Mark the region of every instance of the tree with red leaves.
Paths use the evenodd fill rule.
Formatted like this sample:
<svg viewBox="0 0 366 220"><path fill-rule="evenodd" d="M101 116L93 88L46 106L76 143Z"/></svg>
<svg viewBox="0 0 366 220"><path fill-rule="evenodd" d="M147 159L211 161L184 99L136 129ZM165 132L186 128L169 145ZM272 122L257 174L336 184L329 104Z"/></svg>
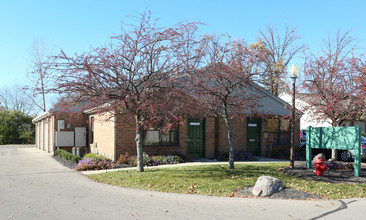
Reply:
<svg viewBox="0 0 366 220"><path fill-rule="evenodd" d="M362 98L357 95L359 87L357 80L360 72L355 67L353 52L356 44L355 38L351 36L349 31L342 33L338 32L334 40L328 39L324 41L324 47L320 56L311 55L307 57L305 65L304 76L304 86L311 98L308 102L308 108L314 113L319 116L319 119L327 119L331 120L332 126L339 126L346 121L359 120L362 113ZM337 154L336 150L332 150L332 158L337 159Z"/></svg>
<svg viewBox="0 0 366 220"><path fill-rule="evenodd" d="M91 107L97 107L98 111L124 113L134 117L136 127L137 171L143 172L143 146L144 130L156 123L163 123L169 128L171 124L182 120L185 116L183 112L185 105L180 105L178 101L188 97L176 88L176 79L182 72L193 71L195 67L195 63L200 52L199 45L195 40L196 32L198 23L179 23L171 27L165 28L159 27L151 21L150 12L134 17L140 22L136 25L126 25L128 30L122 28L122 34L113 36L110 44L80 55L68 56L62 51L57 58L58 62L56 67L60 73L56 80L56 86L52 91L68 95L66 100L76 102L87 101Z"/></svg>
<svg viewBox="0 0 366 220"><path fill-rule="evenodd" d="M253 82L254 76L258 74L257 69L263 51L249 48L243 40L238 40L232 41L228 38L210 36L206 38L206 45L202 62L206 66L190 75L191 79L186 85L187 93L191 92L192 96L198 100L199 105L206 110L206 116L214 115L224 120L227 128L229 147L229 169L234 169L234 146L231 123L230 121L234 116L245 117L252 115L258 106L258 99L261 95L257 87Z"/></svg>

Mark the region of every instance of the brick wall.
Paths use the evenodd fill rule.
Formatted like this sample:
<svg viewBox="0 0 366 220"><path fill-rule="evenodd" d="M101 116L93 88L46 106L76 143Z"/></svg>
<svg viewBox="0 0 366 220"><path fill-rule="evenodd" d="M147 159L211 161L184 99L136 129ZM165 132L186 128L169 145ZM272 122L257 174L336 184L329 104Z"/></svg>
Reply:
<svg viewBox="0 0 366 220"><path fill-rule="evenodd" d="M75 126L76 127L86 127L87 129L87 135L88 133L88 116L82 113L74 113L76 114L64 113L59 112L53 115L53 128L54 126L53 133L53 142L54 150L56 150L56 132L60 130L61 131L74 131ZM64 129L58 129L58 120L64 120ZM67 151L71 152L72 148L73 147L59 147L59 149L63 149ZM88 138L86 139L87 141L86 146L88 146Z"/></svg>
<svg viewBox="0 0 366 220"><path fill-rule="evenodd" d="M95 142L97 142L98 153L109 157L113 159L113 134L115 134L116 159L122 154L128 153L132 155L136 155L136 146L135 137L136 133L135 118L131 115L128 116L120 114L115 115L116 123L104 120L111 117L110 115L97 114L99 115L90 115L95 117L94 138ZM212 117L207 117L205 121L205 158L213 158L221 152L227 152L229 148L227 136L227 129L223 119ZM179 152L187 156L187 124L184 124L179 126L179 146L145 146L143 151L149 155L168 154ZM238 150L246 149L246 119L242 119L238 117L235 117L230 120L233 131L233 136L235 149ZM269 155L271 150L264 137L264 132L267 130L266 119L262 119L261 122L262 135L261 148L261 156L265 157ZM295 135L296 143L299 142L299 119L297 122ZM287 147L281 146L272 146L272 150L283 149ZM90 144L91 149L93 152L93 144ZM113 128L115 125L115 133Z"/></svg>
<svg viewBox="0 0 366 220"><path fill-rule="evenodd" d="M242 119L238 117L235 117L231 119L230 118L231 128L232 126L234 144L235 150L240 150L245 149L246 143L246 119ZM216 143L217 147L216 154L217 155L222 152L229 152L228 133L227 128L224 119L219 118L221 119L215 119L217 120L216 133Z"/></svg>
<svg viewBox="0 0 366 220"><path fill-rule="evenodd" d="M71 115L67 113L58 113L56 114L52 113L51 115L36 122L36 128L35 139L36 147L43 150L47 152L51 152L50 142L52 142L53 148L53 153L56 149L56 132L58 131L58 127L57 120L65 120L65 128L59 131L74 131L74 127L87 127L87 116L82 113ZM70 152L72 147L62 147L61 145L60 149L64 149ZM50 129L51 130L52 138L50 135Z"/></svg>
<svg viewBox="0 0 366 220"><path fill-rule="evenodd" d="M117 158L122 154L128 153L132 155L136 155L137 153L135 138L136 136L136 130L135 119L132 115L118 114L117 118L116 129L116 152ZM186 155L187 151L186 144L186 135L187 129L186 125L179 125L179 146L144 146L143 149L144 152L150 155L163 155L175 153L179 152Z"/></svg>
<svg viewBox="0 0 366 220"><path fill-rule="evenodd" d="M86 127L88 123L88 116L82 113L72 114L73 115L66 113L57 113L55 116L55 123L54 127L55 131L58 131L58 120L63 120L65 121L65 125L64 129L59 130L61 131L74 131L74 128L77 127Z"/></svg>
<svg viewBox="0 0 366 220"><path fill-rule="evenodd" d="M214 158L217 150L216 147L216 135L217 129L217 118L213 117L207 117L205 120L205 158Z"/></svg>
<svg viewBox="0 0 366 220"><path fill-rule="evenodd" d="M136 129L135 119L132 115L118 114L116 116L116 156L117 158L122 154L128 153L132 155L136 155L137 151L136 150L136 141L135 143Z"/></svg>
<svg viewBox="0 0 366 220"><path fill-rule="evenodd" d="M107 113L101 113L90 115L89 116L89 120L90 122L93 117L94 119L94 142L92 142L91 137L91 133L90 134L89 133L90 145L90 151L99 155L102 155L108 158L113 159L114 159L114 118L113 113L105 112ZM92 128L89 128L90 132ZM89 125L90 126L91 122Z"/></svg>

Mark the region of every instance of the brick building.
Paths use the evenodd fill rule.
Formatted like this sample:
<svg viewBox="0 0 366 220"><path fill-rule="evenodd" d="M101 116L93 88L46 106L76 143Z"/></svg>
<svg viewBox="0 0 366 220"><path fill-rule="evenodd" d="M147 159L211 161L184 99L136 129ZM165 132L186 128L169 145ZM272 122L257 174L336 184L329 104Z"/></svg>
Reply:
<svg viewBox="0 0 366 220"><path fill-rule="evenodd" d="M87 151L102 155L117 161L119 155L126 153L136 154L135 132L136 132L135 120L133 116L128 116L117 113L106 112L102 113L89 109L79 114L72 119L57 113L57 119L54 113L45 113L32 120L36 125L36 146L49 152L53 152L54 146L71 151L71 147L81 147L77 132L82 127L85 131L84 138ZM258 101L262 106L258 109L260 117L244 118L235 117L231 119L235 149L239 150L244 149L257 156L270 157L279 152L290 147L290 124L288 118L291 113L286 102L274 96L263 89L262 94ZM151 128L146 131L143 150L148 154L166 154L179 152L192 158L214 158L220 153L228 151L227 129L223 119L212 117L208 117L203 120L187 119L186 123L175 127L169 131L164 132L156 128ZM295 134L299 134L300 121L296 119ZM295 135L296 143L300 143L299 136Z"/></svg>
<svg viewBox="0 0 366 220"><path fill-rule="evenodd" d="M36 148L41 149L47 152L53 153L56 148L60 149L64 149L71 152L73 147L85 148L84 152L87 151L87 136L88 120L87 116L83 113L78 113L74 112L73 114L55 110L51 111L45 112L33 119L32 121L35 125L35 144Z"/></svg>
<svg viewBox="0 0 366 220"><path fill-rule="evenodd" d="M231 119L235 149L238 150L244 149L255 155L265 157L270 157L275 154L286 149L290 146L290 124L288 118L291 113L288 109L287 103L262 89L262 97L257 101L262 104L258 110L261 117L241 119L239 117ZM223 119L212 117L208 117L203 120L186 119L187 121L182 125L177 126L168 132L164 132L156 128L151 128L146 131L144 142L144 152L148 154L166 154L179 152L192 158L214 158L220 153L229 151L227 136L227 129ZM117 160L120 155L125 153L136 154L136 144L135 140L136 128L134 116L128 116L116 113L99 113L92 110L88 110L83 112L88 115L89 125L89 143L90 151ZM296 120L295 133L299 135L299 120ZM296 143L300 143L298 135L295 135Z"/></svg>

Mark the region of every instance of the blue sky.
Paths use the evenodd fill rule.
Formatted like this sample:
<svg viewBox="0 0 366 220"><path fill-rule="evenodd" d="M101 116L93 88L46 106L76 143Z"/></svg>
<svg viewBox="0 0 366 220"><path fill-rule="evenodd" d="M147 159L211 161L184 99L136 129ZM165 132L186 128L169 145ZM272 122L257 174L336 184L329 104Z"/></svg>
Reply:
<svg viewBox="0 0 366 220"><path fill-rule="evenodd" d="M62 48L69 54L86 51L93 47L97 47L109 41L109 37L116 33L120 33L121 21L129 23L133 21L126 16L150 9L154 18L160 18L159 25L168 26L183 20L204 22L206 25L201 28L201 33L227 33L234 37L243 37L250 43L255 41L259 30L264 28L269 23L276 25L281 30L285 23L297 27L297 33L303 37L301 41L315 51L321 46L322 40L329 34L333 35L339 30L353 30L353 34L360 39L359 47L366 47L366 15L365 11L366 2L360 1L323 0L319 1L284 1L278 0L274 1L216 0L186 0L182 1L166 0L105 0L101 1L91 0L63 0L55 1L31 0L0 0L0 88L14 84L25 85L28 81L26 71L30 64L29 50L34 40L43 39L46 43L47 47L56 52Z"/></svg>

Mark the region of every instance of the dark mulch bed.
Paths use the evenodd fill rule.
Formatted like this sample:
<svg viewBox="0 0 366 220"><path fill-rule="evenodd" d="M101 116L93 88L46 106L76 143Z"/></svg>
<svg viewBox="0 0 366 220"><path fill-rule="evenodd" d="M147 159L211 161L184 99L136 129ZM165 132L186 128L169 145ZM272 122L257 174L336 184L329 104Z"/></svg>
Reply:
<svg viewBox="0 0 366 220"><path fill-rule="evenodd" d="M306 162L304 161L298 161L300 162L295 162L295 167L296 168L292 169L288 167L281 169L281 173L282 172L286 174L311 180L327 182L332 183L362 183L366 184L366 163L361 163L361 168L360 177L355 177L354 175L354 171L352 170L345 170L329 169L325 171L323 176L316 176L315 171L315 166L313 166L309 169L306 168ZM345 162L337 162L339 163L348 164Z"/></svg>
<svg viewBox="0 0 366 220"><path fill-rule="evenodd" d="M234 197L247 198L260 198L279 199L284 199L303 200L318 200L323 198L319 196L320 195L308 193L300 190L289 188L285 188L281 191L272 195L269 197L259 197L252 195L252 191L254 187L248 187L243 189L242 189L234 193Z"/></svg>
<svg viewBox="0 0 366 220"><path fill-rule="evenodd" d="M306 161L295 161L295 166L294 170L289 167L282 168L280 171L286 174L298 177L305 179L333 183L353 183L360 184L358 183L366 184L366 163L361 163L361 168L360 177L354 177L354 170L337 170L333 169L325 171L323 176L316 176L315 171L315 166L309 169L306 168ZM269 197L257 197L252 195L252 191L253 187L248 187L235 192L234 195L235 197L250 198L259 198L282 199L310 200L319 199L323 199L319 195L310 193L304 192L300 190L289 188L285 188L282 192L276 193ZM337 162L339 163L348 164L343 162Z"/></svg>
<svg viewBox="0 0 366 220"><path fill-rule="evenodd" d="M61 164L66 167L71 169L75 169L74 168L76 164L77 163L73 163L72 161L65 160L65 159L61 157L56 155L57 156L53 156L54 159Z"/></svg>

